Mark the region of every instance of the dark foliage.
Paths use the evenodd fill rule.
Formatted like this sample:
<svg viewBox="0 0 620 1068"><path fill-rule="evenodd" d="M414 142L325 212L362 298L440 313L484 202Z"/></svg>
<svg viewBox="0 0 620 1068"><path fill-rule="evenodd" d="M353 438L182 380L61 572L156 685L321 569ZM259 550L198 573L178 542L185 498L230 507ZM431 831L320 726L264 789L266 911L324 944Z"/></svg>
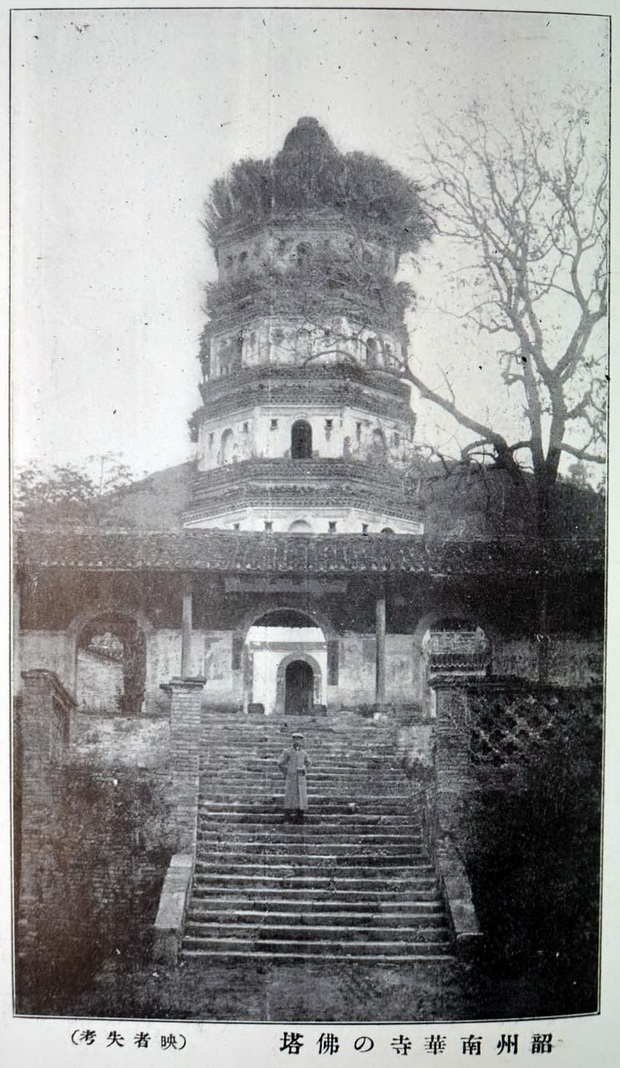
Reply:
<svg viewBox="0 0 620 1068"><path fill-rule="evenodd" d="M346 316L362 325L387 328L400 333L404 332L403 320L405 309L414 304L414 294L409 284L393 282L373 259L353 254L346 256L333 250L311 249L303 264L283 270L267 264L234 280L213 282L206 287L206 311L214 320L239 310L258 315L284 315L301 316L310 324L320 324L329 314Z"/></svg>
<svg viewBox="0 0 620 1068"><path fill-rule="evenodd" d="M601 723L599 695L587 694L572 700L569 691L558 691L553 730L519 753L513 787L508 790L479 773L479 791L469 806L469 829L466 854L478 914L487 940L486 964L492 977L535 983L540 996L539 1015L591 1012L597 1009L601 789Z"/></svg>
<svg viewBox="0 0 620 1068"><path fill-rule="evenodd" d="M97 971L110 955L119 960L148 960L157 903L169 856L166 801L161 785L137 770L120 772L115 777L83 768L65 772L61 803L45 830L45 845L41 860L41 876L47 891L37 920L40 936L36 959L28 959L21 967L19 996L21 1012L60 1013L76 993L90 986Z"/></svg>
<svg viewBox="0 0 620 1068"><path fill-rule="evenodd" d="M397 255L407 252L416 253L421 243L431 237L432 225L427 209L422 206L418 185L376 157L357 152L342 154L335 147L323 129L313 120L301 120L297 127L290 133L281 152L272 160L243 160L234 165L227 176L219 179L213 184L206 210L206 227L211 243L216 247L224 235L228 236L236 230L256 230L270 223L306 220L313 213L337 216L360 236L370 240L385 241L395 249Z"/></svg>

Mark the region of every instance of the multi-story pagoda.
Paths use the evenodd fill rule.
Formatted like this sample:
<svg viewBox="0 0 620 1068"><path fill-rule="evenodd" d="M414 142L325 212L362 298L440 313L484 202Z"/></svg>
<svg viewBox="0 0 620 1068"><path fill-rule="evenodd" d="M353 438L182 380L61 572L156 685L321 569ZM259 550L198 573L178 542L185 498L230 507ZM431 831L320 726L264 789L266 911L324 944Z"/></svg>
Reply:
<svg viewBox="0 0 620 1068"><path fill-rule="evenodd" d="M267 163L244 162L213 189L210 232L218 268L218 282L208 288L209 323L202 337L203 405L192 418L198 449L197 474L191 504L184 517L186 527L325 533L422 533L423 527L415 505L406 497L404 476L411 461L415 423L408 387L399 374L406 356L407 341L403 318L406 288L394 283L400 252L419 243L425 224L414 187L376 160L340 154L315 118L302 118L287 136L280 154ZM397 197L407 206L400 230L390 225Z"/></svg>

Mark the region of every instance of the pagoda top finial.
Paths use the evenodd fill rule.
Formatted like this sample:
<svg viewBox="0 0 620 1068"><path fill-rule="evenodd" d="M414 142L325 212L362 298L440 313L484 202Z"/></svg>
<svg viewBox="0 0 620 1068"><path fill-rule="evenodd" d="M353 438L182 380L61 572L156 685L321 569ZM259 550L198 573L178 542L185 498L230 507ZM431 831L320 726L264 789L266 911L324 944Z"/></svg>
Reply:
<svg viewBox="0 0 620 1068"><path fill-rule="evenodd" d="M323 128L315 117L306 116L298 119L297 124L290 130L285 139L281 154L288 154L294 152L306 151L335 152L335 147L327 131Z"/></svg>

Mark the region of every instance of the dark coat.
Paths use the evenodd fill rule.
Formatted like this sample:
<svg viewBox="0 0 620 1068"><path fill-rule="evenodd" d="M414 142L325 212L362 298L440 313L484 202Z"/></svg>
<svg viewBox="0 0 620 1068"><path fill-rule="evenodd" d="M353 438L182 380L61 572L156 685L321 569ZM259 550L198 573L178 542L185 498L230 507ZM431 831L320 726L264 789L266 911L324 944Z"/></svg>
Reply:
<svg viewBox="0 0 620 1068"><path fill-rule="evenodd" d="M284 802L284 809L306 810L308 806L306 772L310 765L309 757L303 748L297 749L291 747L283 752L278 762L279 769L286 775Z"/></svg>

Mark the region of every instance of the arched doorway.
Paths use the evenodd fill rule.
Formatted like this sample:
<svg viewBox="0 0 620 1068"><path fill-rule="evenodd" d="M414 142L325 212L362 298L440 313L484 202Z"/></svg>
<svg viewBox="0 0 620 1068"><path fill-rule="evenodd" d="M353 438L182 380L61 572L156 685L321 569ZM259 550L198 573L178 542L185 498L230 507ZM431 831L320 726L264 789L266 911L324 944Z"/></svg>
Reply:
<svg viewBox="0 0 620 1068"><path fill-rule="evenodd" d="M312 458L312 427L306 420L298 420L293 424L291 432L291 459L305 459Z"/></svg>
<svg viewBox="0 0 620 1068"><path fill-rule="evenodd" d="M292 701L296 709L290 714L300 714L326 702L326 688L328 676L328 645L324 631L312 616L297 609L281 607L272 609L261 616L249 627L245 639L243 657L243 676L244 706L262 705L266 714L283 714ZM287 674L287 670L294 661L306 666L294 668Z"/></svg>
<svg viewBox="0 0 620 1068"><path fill-rule="evenodd" d="M133 616L115 612L107 612L89 619L80 630L77 642L76 671L76 694L79 705L94 711L119 712L128 715L140 714L144 700L146 681L146 642L144 632Z"/></svg>
<svg viewBox="0 0 620 1068"><path fill-rule="evenodd" d="M310 664L306 660L295 659L286 666L284 680L285 686L284 709L285 714L290 715L308 714L312 711L314 700L314 672Z"/></svg>

